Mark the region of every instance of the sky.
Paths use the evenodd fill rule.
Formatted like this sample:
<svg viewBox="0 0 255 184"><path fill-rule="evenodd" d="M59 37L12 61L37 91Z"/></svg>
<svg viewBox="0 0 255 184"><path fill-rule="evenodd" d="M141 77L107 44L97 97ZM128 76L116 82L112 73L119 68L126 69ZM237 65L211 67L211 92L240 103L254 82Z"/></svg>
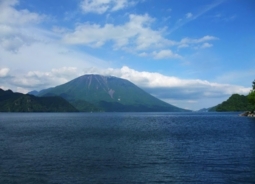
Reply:
<svg viewBox="0 0 255 184"><path fill-rule="evenodd" d="M40 90L62 84L82 75L89 74L99 74L109 76L114 76L127 79L154 96L166 102L179 107L192 110L197 110L214 106L226 100L234 93L247 95L251 89L252 82L255 78L255 0L249 0L124 0L0 0L0 88L25 93L34 90Z"/></svg>

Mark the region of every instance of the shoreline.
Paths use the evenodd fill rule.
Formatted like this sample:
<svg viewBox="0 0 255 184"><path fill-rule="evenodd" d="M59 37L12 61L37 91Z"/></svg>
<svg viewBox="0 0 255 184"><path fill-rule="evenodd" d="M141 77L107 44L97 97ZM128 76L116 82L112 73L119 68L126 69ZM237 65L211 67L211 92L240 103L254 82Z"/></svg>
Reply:
<svg viewBox="0 0 255 184"><path fill-rule="evenodd" d="M246 111L241 114L239 116L253 117L255 117L255 112L253 111Z"/></svg>

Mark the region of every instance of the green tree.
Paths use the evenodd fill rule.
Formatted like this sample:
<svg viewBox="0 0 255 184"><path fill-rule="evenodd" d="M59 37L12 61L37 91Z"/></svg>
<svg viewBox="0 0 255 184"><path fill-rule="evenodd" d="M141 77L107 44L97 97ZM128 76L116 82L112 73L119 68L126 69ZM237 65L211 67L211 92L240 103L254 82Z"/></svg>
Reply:
<svg viewBox="0 0 255 184"><path fill-rule="evenodd" d="M248 95L248 99L251 104L255 105L255 79L253 82L252 88L253 86L253 88Z"/></svg>

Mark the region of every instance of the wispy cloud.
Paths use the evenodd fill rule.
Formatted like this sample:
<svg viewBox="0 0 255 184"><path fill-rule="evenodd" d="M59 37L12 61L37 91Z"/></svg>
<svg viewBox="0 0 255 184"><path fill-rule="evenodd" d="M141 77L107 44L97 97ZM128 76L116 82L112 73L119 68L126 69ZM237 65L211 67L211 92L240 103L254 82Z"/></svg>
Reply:
<svg viewBox="0 0 255 184"><path fill-rule="evenodd" d="M105 13L109 11L112 12L120 10L128 7L131 6L135 5L138 1L120 0L83 0L80 5L84 13L94 13L101 14Z"/></svg>
<svg viewBox="0 0 255 184"><path fill-rule="evenodd" d="M201 37L203 38L194 39L188 38L184 38L177 44L178 46L178 48L183 48L193 46L195 48L208 48L214 46L211 44L207 42L217 40L219 39L217 37L206 35L208 36Z"/></svg>
<svg viewBox="0 0 255 184"><path fill-rule="evenodd" d="M221 13L218 13L212 16L209 17L211 18L215 21L220 21L229 22L234 21L237 17L237 15L225 15Z"/></svg>
<svg viewBox="0 0 255 184"><path fill-rule="evenodd" d="M171 33L177 30L178 29L191 21L192 21L198 18L204 14L220 5L226 1L224 0L215 0L214 3L210 4L206 6L201 10L198 12L193 14L191 13L187 13L186 15L186 19L179 19L179 21L177 21L176 25L168 32Z"/></svg>
<svg viewBox="0 0 255 184"><path fill-rule="evenodd" d="M252 82L255 78L254 76L255 70L255 69L251 67L249 70L242 71L236 70L232 71L224 72L224 74L220 75L215 78L215 81L219 82L230 83L231 81L235 83L241 83L245 86L251 86Z"/></svg>
<svg viewBox="0 0 255 184"><path fill-rule="evenodd" d="M200 47L203 48L209 48L213 46L213 45L206 42L207 43L205 43Z"/></svg>
<svg viewBox="0 0 255 184"><path fill-rule="evenodd" d="M172 58L181 58L181 56L172 52L172 51L168 49L169 50L162 50L158 52L155 51L152 53L155 59L159 59Z"/></svg>
<svg viewBox="0 0 255 184"><path fill-rule="evenodd" d="M214 3L208 5L204 7L205 8L201 10L201 11L194 15L192 19L195 19L201 16L211 10L215 8L225 2L225 0L215 0Z"/></svg>
<svg viewBox="0 0 255 184"><path fill-rule="evenodd" d="M193 14L191 13L187 13L186 16L187 19L189 19L193 17Z"/></svg>

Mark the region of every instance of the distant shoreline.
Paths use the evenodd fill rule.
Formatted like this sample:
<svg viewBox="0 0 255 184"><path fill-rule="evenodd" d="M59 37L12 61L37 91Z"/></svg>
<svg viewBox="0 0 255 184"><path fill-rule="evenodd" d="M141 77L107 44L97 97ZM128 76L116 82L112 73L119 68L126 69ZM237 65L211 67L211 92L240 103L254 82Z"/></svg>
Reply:
<svg viewBox="0 0 255 184"><path fill-rule="evenodd" d="M251 117L255 117L255 113L251 111L247 111L239 115L242 116Z"/></svg>

